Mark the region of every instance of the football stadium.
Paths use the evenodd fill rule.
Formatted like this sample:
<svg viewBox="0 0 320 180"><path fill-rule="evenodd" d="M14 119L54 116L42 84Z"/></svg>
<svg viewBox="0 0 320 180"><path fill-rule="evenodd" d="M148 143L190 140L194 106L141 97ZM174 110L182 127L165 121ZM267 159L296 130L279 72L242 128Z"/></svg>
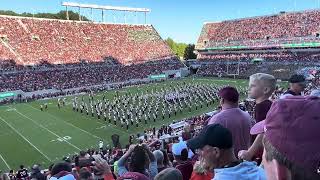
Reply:
<svg viewBox="0 0 320 180"><path fill-rule="evenodd" d="M320 114L320 17L319 2L312 4L310 8L299 9L295 8L284 11L219 19L214 21L199 19L201 26L194 42L189 44L178 43L163 37L165 31L158 27L158 21L148 20L154 10L147 7L138 8L139 2L133 7L111 5L105 2L93 3L80 2L57 2L55 7L60 13L22 13L12 11L0 6L0 180L95 179L113 180L118 179L147 180L250 179L278 179L307 180L320 179ZM28 12L27 7L20 12Z"/></svg>

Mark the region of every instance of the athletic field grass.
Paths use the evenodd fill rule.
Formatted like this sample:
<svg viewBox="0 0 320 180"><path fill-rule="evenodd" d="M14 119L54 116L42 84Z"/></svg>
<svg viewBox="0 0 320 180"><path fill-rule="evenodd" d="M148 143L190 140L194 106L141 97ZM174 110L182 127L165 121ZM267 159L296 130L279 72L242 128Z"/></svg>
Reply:
<svg viewBox="0 0 320 180"><path fill-rule="evenodd" d="M71 101L73 97L67 97L67 105L58 110L57 105L57 99L44 100L40 100L28 103L14 104L4 106L0 106L0 170L6 171L10 169L17 169L22 164L28 167L38 162L42 167L47 168L49 164L61 160L64 156L76 154L81 150L86 150L89 148L98 148L98 142L101 138L105 144L111 144L111 134L119 134L122 147L128 143L128 136L139 132L143 132L143 129L151 127L158 127L164 124L169 124L174 120L178 120L211 111L216 107L216 103L210 106L190 112L186 111L163 121L159 120L152 124L145 126L141 123L138 128L134 128L130 127L128 132L118 126L110 125L102 120L72 111L72 105ZM113 98L117 91L121 94L128 92L132 93L143 92L149 89L159 88L184 81L188 83L202 82L203 83L216 84L217 86L226 85L230 85L243 88L247 87L249 81L245 80L206 78L197 78L195 79L190 78L174 81L167 81L148 85L144 85L109 91L98 94L102 99L103 94L109 99ZM48 110L44 111L40 111L40 104L48 102Z"/></svg>

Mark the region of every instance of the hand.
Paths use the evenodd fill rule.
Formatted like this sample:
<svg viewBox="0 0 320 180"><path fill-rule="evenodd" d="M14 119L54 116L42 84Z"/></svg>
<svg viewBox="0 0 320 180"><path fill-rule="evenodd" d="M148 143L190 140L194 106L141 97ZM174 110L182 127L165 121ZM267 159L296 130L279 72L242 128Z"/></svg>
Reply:
<svg viewBox="0 0 320 180"><path fill-rule="evenodd" d="M134 149L136 146L137 145L133 144L131 145L130 146L128 152L131 153Z"/></svg>
<svg viewBox="0 0 320 180"><path fill-rule="evenodd" d="M238 158L241 159L249 161L251 161L253 156L249 150L242 150L238 152Z"/></svg>
<svg viewBox="0 0 320 180"><path fill-rule="evenodd" d="M107 161L101 158L96 158L95 161L95 163L96 161L95 166L100 173L101 171L104 175L112 173L111 170L110 166L108 165Z"/></svg>

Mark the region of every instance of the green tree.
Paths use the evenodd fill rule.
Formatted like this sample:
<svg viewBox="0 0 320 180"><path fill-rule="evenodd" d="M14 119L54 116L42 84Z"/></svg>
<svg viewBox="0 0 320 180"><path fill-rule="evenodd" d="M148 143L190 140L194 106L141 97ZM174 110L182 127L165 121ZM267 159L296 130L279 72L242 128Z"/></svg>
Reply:
<svg viewBox="0 0 320 180"><path fill-rule="evenodd" d="M187 46L187 44L183 43L178 43L173 40L174 39L168 38L165 40L168 45L172 50L174 54L181 58L185 57L184 56L184 53L185 49Z"/></svg>
<svg viewBox="0 0 320 180"><path fill-rule="evenodd" d="M15 16L32 17L40 18L57 19L62 19L66 20L66 11L61 11L57 13L38 13L34 14L25 12L20 14L13 11L0 10L0 14L3 15ZM71 20L79 20L79 14L72 11L68 11L70 21ZM89 21L89 19L87 17L83 16L81 16L81 19L84 21Z"/></svg>
<svg viewBox="0 0 320 180"><path fill-rule="evenodd" d="M190 59L196 59L197 56L196 55L194 52L195 46L194 44L188 44L186 48L185 47L184 55L185 56L183 56L185 60Z"/></svg>

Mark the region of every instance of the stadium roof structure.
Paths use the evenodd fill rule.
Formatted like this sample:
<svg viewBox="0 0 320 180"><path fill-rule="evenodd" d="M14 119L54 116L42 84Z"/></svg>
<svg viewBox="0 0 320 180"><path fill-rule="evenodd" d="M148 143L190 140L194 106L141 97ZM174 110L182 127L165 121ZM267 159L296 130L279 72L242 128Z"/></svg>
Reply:
<svg viewBox="0 0 320 180"><path fill-rule="evenodd" d="M90 9L91 9L91 18L92 16L92 10L94 9L101 10L101 14L102 20L103 22L104 16L104 11L108 11L106 10L113 11L118 11L131 12L140 13L144 13L144 20L146 24L146 15L152 10L145 8L138 8L126 7L110 6L91 4L84 4L72 2L62 2L62 6L65 6L66 8L66 15L68 20L69 20L68 7L73 7L78 8L79 18L80 22L81 20L81 8ZM126 20L126 17L125 18Z"/></svg>
<svg viewBox="0 0 320 180"><path fill-rule="evenodd" d="M91 4L83 4L71 2L62 2L62 6L76 7L83 8L98 9L109 10L124 11L141 12L150 12L150 9L144 8L139 8L123 7L110 6L106 6Z"/></svg>

